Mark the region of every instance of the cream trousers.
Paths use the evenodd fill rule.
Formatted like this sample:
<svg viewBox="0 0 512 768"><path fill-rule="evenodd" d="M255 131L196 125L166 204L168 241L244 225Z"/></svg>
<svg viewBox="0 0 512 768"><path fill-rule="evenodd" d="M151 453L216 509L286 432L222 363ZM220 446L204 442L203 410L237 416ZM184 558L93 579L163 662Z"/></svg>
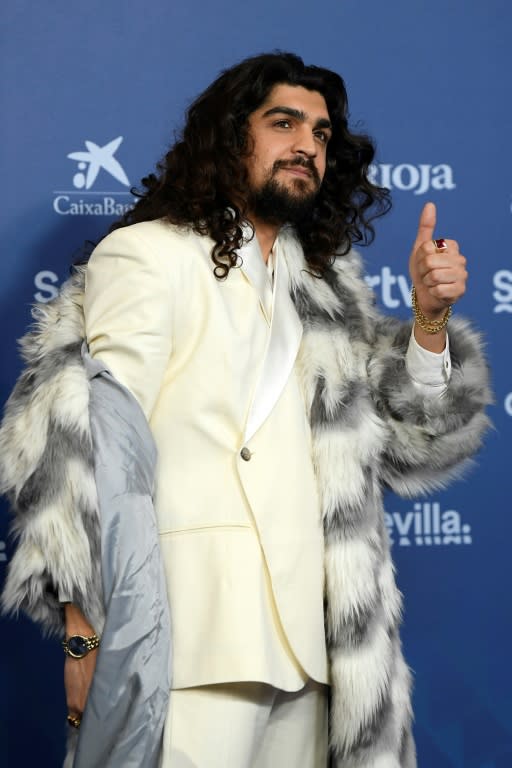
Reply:
<svg viewBox="0 0 512 768"><path fill-rule="evenodd" d="M165 729L161 768L327 768L327 686L310 681L298 692L284 692L263 683L249 682L212 685L171 691L170 710Z"/></svg>

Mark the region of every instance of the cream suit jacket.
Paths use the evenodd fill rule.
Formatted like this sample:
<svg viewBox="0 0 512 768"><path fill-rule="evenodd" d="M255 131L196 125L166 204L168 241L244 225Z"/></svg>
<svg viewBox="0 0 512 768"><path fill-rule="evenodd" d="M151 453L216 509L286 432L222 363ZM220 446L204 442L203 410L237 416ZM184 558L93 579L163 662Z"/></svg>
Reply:
<svg viewBox="0 0 512 768"><path fill-rule="evenodd" d="M215 279L210 253L214 241L156 220L116 230L104 239L92 254L87 272L84 309L89 348L138 399L148 419L159 451L155 501L171 611L173 639L173 688L234 681L263 681L286 690L299 690L308 676L320 682L328 682L323 613L323 542L315 479L311 462L309 429L294 367L302 329L288 293L286 259L278 238L275 248L277 262L274 293L255 238L240 250L244 267L232 270L225 282Z"/></svg>

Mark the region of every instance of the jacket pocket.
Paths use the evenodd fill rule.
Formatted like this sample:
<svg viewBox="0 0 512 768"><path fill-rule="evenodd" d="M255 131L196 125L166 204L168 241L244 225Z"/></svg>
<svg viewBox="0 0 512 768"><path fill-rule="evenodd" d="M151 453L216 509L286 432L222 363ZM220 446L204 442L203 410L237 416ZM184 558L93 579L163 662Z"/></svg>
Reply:
<svg viewBox="0 0 512 768"><path fill-rule="evenodd" d="M216 525L175 530L161 534L160 539L167 580L167 587L171 611L174 661L173 666L173 687L178 688L247 679L264 680L271 676L271 668L280 662L279 657L282 652L278 647L275 622L275 612L268 573L258 536L251 526L237 525Z"/></svg>

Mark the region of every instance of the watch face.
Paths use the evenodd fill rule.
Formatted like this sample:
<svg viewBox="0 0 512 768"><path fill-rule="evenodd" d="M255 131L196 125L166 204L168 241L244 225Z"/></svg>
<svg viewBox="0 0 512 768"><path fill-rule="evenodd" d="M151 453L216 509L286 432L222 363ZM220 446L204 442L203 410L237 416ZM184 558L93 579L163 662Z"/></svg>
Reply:
<svg viewBox="0 0 512 768"><path fill-rule="evenodd" d="M71 654L76 657L82 657L87 653L88 649L86 642L86 639L80 636L71 636L68 641L68 647Z"/></svg>

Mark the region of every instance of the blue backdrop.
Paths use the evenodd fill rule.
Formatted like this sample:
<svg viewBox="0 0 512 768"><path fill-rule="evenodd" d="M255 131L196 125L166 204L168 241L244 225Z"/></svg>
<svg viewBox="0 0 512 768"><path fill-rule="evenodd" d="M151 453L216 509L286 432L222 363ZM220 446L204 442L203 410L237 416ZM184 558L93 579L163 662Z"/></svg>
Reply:
<svg viewBox="0 0 512 768"><path fill-rule="evenodd" d="M438 205L438 236L458 238L470 268L469 291L456 310L470 316L485 333L497 399L491 415L496 426L467 480L431 497L404 502L391 495L386 503L400 587L405 593L404 651L415 672L416 737L421 768L510 768L512 764L512 668L509 660L512 626L509 594L511 569L510 456L512 433L512 366L509 354L512 316L512 187L510 167L511 105L509 95L511 5L505 0L395 0L391 3L326 0L319 5L281 0L261 0L254 6L232 0L173 2L124 0L42 3L8 0L3 11L0 144L2 179L0 288L3 335L0 399L5 400L19 371L16 342L28 322L30 302L50 299L67 273L72 256L85 239L97 239L131 200L130 187L148 172L171 142L187 105L222 69L251 54L278 48L296 51L307 61L335 69L347 80L353 122L377 138L376 179L393 190L394 211L378 225L377 242L364 251L369 279L386 311L407 317L410 311L407 259L422 204L431 199ZM3 619L0 638L0 766L54 768L62 760L65 732L61 650L55 641L43 640L35 625ZM0 509L0 577L9 558L6 506ZM94 158L105 164L94 178Z"/></svg>

